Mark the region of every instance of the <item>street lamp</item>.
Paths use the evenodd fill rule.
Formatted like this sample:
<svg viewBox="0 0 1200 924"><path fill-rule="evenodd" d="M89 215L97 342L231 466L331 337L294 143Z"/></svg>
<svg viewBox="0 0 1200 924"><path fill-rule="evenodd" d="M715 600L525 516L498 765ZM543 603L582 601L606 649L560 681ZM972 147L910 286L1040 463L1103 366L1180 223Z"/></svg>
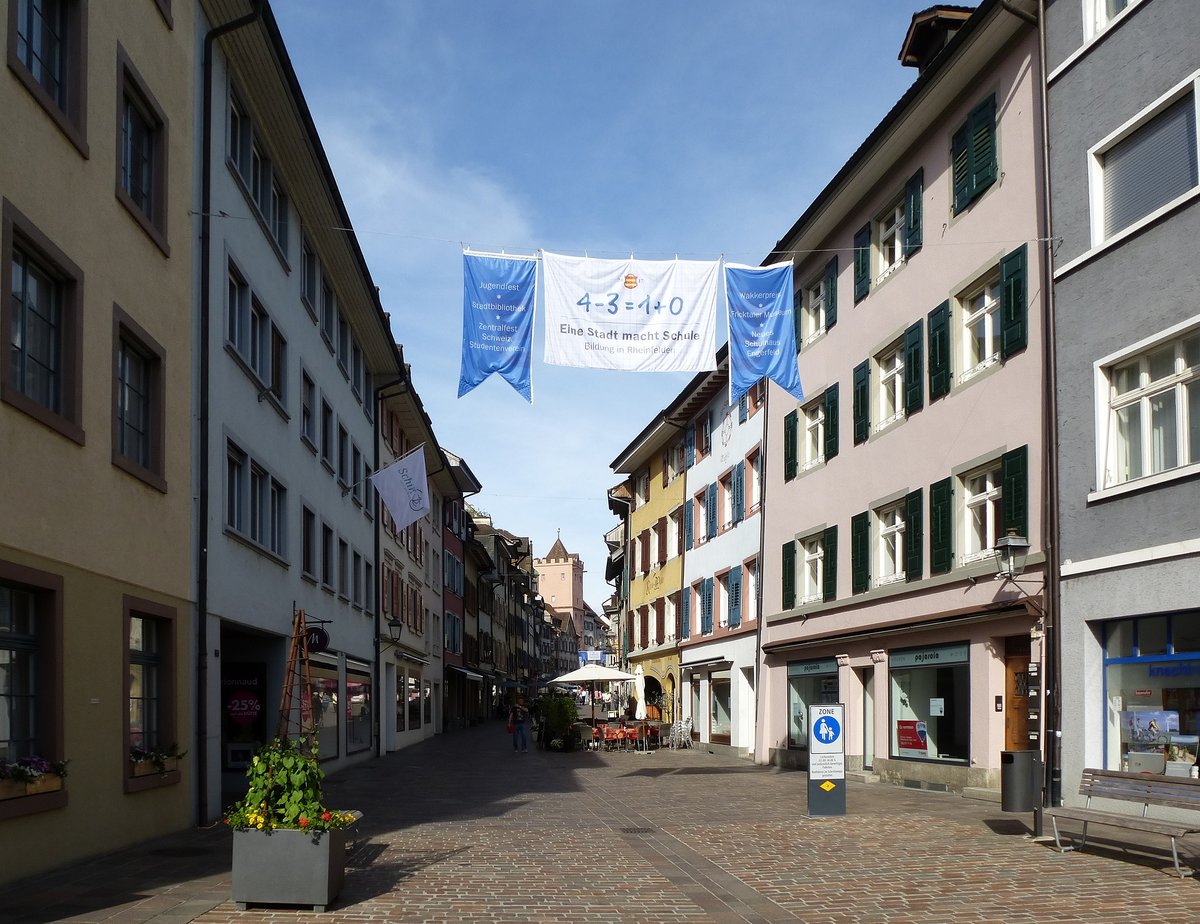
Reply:
<svg viewBox="0 0 1200 924"><path fill-rule="evenodd" d="M399 644L404 623L398 618L392 617L387 620L387 628L390 641L385 643L381 646L381 650L385 650L388 648L395 647Z"/></svg>
<svg viewBox="0 0 1200 924"><path fill-rule="evenodd" d="M1026 538L1017 534L1014 529L1009 529L1006 535L997 540L994 549L995 559L998 576L1007 580L1014 580L1023 573L1028 555L1030 544Z"/></svg>

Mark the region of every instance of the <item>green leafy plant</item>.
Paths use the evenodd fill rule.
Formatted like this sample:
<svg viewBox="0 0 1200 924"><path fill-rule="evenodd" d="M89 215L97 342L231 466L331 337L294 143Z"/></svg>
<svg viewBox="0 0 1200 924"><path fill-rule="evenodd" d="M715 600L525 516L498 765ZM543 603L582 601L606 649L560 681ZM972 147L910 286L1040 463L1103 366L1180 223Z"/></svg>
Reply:
<svg viewBox="0 0 1200 924"><path fill-rule="evenodd" d="M38 756L30 756L11 762L0 760L0 780L10 780L27 783L36 783L43 775L51 774L66 778L68 760L54 761Z"/></svg>
<svg viewBox="0 0 1200 924"><path fill-rule="evenodd" d="M575 700L570 695L556 692L546 692L538 699L538 714L541 722L545 725L542 740L548 742L551 750L562 750L574 723L579 719Z"/></svg>
<svg viewBox="0 0 1200 924"><path fill-rule="evenodd" d="M130 747L129 760L134 764L151 763L160 774L166 772L166 766L168 761L179 759L187 755L187 751L180 751L177 744L173 742L165 749L145 749L135 746Z"/></svg>
<svg viewBox="0 0 1200 924"><path fill-rule="evenodd" d="M226 812L225 823L234 829L257 829L268 833L276 829L298 829L318 834L327 830L345 827L359 818L357 813L332 811L322 802L322 785L325 775L307 739L289 740L276 739L258 749L245 772L250 785L246 795Z"/></svg>

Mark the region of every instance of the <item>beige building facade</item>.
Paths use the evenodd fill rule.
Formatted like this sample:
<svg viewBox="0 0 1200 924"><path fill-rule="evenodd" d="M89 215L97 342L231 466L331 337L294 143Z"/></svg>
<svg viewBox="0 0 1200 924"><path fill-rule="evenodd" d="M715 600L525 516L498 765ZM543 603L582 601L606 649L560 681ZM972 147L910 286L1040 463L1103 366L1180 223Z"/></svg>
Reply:
<svg viewBox="0 0 1200 924"><path fill-rule="evenodd" d="M0 356L0 442L8 471L0 488L0 762L35 757L70 762L62 789L0 800L0 880L8 880L185 827L192 820L188 762L167 760L167 772L144 775L133 751L187 750L190 734L192 487L191 479L192 281L191 214L195 44L193 18L169 4L27 4L10 0L0 24L8 65L0 79L0 110L5 113L4 157L0 159L0 219L2 231L0 326L14 336Z"/></svg>

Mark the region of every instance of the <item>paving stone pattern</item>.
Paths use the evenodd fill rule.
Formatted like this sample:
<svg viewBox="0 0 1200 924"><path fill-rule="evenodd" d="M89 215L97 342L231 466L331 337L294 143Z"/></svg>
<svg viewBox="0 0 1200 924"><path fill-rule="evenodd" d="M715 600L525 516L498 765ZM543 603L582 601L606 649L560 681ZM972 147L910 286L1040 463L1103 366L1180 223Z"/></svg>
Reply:
<svg viewBox="0 0 1200 924"><path fill-rule="evenodd" d="M1094 828L1088 852L1060 854L1032 835L1032 816L1003 813L995 803L880 784L849 783L846 817L808 818L804 774L757 767L701 749L639 753L514 754L500 722L439 737L328 779L330 804L365 812L349 861L344 889L329 913L277 906L237 911L229 897L230 836L222 829L189 832L0 889L0 922L159 924L259 922L618 922L941 922L1020 924L1039 922L1192 922L1200 921L1200 884L1173 876L1166 839L1143 840L1134 850L1123 846L1124 831ZM1183 842L1184 860L1200 868L1200 842Z"/></svg>

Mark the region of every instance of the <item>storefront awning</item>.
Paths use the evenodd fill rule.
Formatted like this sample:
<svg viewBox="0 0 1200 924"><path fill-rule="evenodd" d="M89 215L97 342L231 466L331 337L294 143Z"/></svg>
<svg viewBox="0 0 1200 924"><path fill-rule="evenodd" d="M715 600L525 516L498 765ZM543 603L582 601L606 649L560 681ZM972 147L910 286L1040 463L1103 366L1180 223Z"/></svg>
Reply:
<svg viewBox="0 0 1200 924"><path fill-rule="evenodd" d="M732 667L732 662L729 658L723 657L714 657L680 664L680 669L685 672L702 669L723 669Z"/></svg>
<svg viewBox="0 0 1200 924"><path fill-rule="evenodd" d="M484 679L481 674L469 670L455 665L446 665L451 670L459 673L473 681L480 682Z"/></svg>
<svg viewBox="0 0 1200 924"><path fill-rule="evenodd" d="M406 650L397 647L394 652L395 656L400 659L413 663L420 666L428 666L429 660L421 657Z"/></svg>

